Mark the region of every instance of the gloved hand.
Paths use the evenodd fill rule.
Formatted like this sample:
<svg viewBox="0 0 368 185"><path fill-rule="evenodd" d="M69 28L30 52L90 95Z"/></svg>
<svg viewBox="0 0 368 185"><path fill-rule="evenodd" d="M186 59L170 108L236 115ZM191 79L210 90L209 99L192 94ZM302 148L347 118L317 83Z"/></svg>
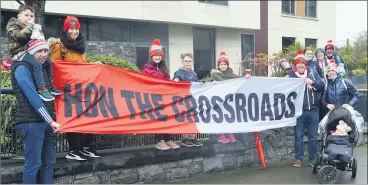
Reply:
<svg viewBox="0 0 368 185"><path fill-rule="evenodd" d="M37 24L34 24L33 27L31 38L32 40L36 39L37 40L45 40L44 34L43 34L41 25Z"/></svg>
<svg viewBox="0 0 368 185"><path fill-rule="evenodd" d="M27 23L27 27L30 28L28 29L32 31L34 26L34 24L33 23L29 23L28 25Z"/></svg>

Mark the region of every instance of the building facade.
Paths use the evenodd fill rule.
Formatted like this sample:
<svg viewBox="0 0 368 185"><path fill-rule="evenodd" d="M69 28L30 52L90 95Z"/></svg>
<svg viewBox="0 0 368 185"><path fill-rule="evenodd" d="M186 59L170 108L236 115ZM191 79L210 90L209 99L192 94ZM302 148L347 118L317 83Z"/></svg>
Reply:
<svg viewBox="0 0 368 185"><path fill-rule="evenodd" d="M320 46L329 39L335 39L335 22L334 18L335 8L334 2L321 1L315 2L315 8L304 8L308 11L302 11L302 2L304 2L304 6L312 7L310 2L298 1L225 1L200 0L196 1L47 1L45 9L46 13L44 28L46 36L58 37L62 28L65 15L75 15L80 19L82 30L88 41L96 43L101 42L130 43L134 45L136 57L134 62L141 68L148 60L149 48L154 38L159 38L165 52L165 60L167 60L172 75L181 65L180 53L190 52L194 54L194 68L200 78L205 77L215 66L218 55L223 51L227 53L230 60L230 64L236 73L240 73L241 61L252 56L256 53L270 53L281 50L286 45L296 40L307 42L316 42ZM1 1L1 36L5 37L5 26L10 17L16 16L16 10L19 6L16 1ZM315 13L317 16L311 19ZM106 50L114 50L113 47ZM286 37L289 42L284 41Z"/></svg>
<svg viewBox="0 0 368 185"><path fill-rule="evenodd" d="M270 54L274 52L280 51L296 41L300 42L306 46L310 45L313 46L322 47L326 44L327 40L335 40L336 34L336 1L297 1L291 0L287 1L283 0L284 1L268 1L268 36L269 40L268 45L268 53Z"/></svg>

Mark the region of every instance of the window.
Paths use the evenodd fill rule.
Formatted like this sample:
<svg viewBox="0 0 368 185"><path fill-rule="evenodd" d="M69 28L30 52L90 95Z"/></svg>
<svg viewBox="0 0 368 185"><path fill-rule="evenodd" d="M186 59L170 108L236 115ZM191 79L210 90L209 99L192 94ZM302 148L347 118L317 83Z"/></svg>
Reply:
<svg viewBox="0 0 368 185"><path fill-rule="evenodd" d="M254 35L246 34L241 34L241 60L249 59L255 56L255 39Z"/></svg>
<svg viewBox="0 0 368 185"><path fill-rule="evenodd" d="M44 30L43 29L46 38L53 37L59 38L61 33L62 33L63 26L65 18L65 16L47 15L45 15L45 19Z"/></svg>
<svg viewBox="0 0 368 185"><path fill-rule="evenodd" d="M311 47L316 48L317 44L317 39L313 39L307 38L305 40L305 46L307 47Z"/></svg>
<svg viewBox="0 0 368 185"><path fill-rule="evenodd" d="M215 66L216 61L215 56L215 31L214 29L204 28L193 28L193 43L194 65L194 69L197 74L199 79L206 77Z"/></svg>
<svg viewBox="0 0 368 185"><path fill-rule="evenodd" d="M282 13L284 14L288 14L295 15L295 0L282 0Z"/></svg>
<svg viewBox="0 0 368 185"><path fill-rule="evenodd" d="M223 1L211 0L198 0L198 2L212 4L226 6L228 6L228 1L227 0Z"/></svg>
<svg viewBox="0 0 368 185"><path fill-rule="evenodd" d="M6 28L7 24L11 17L17 17L17 12L5 11L1 11L1 37L7 37Z"/></svg>
<svg viewBox="0 0 368 185"><path fill-rule="evenodd" d="M130 22L128 21L124 21L96 19L89 19L87 25L88 23L88 39L92 41L104 41L125 42L129 42L131 41L130 28Z"/></svg>
<svg viewBox="0 0 368 185"><path fill-rule="evenodd" d="M168 24L159 23L145 22L132 22L133 42L136 43L145 45L150 46L155 38L156 38L160 39L162 47L163 46L164 47L168 45Z"/></svg>
<svg viewBox="0 0 368 185"><path fill-rule="evenodd" d="M295 44L295 38L293 37L282 37L282 51L285 52L288 46Z"/></svg>
<svg viewBox="0 0 368 185"><path fill-rule="evenodd" d="M160 39L164 52L164 58L166 62L167 66L169 66L169 62L168 47L168 24L161 23L141 22L132 22L132 42L136 43L137 51L137 65L139 66L143 66L148 61L149 57L149 49L154 39L156 38ZM144 57L138 57L142 52L143 56Z"/></svg>
<svg viewBox="0 0 368 185"><path fill-rule="evenodd" d="M306 0L305 3L305 16L312 17L316 17L316 11L317 1L315 0Z"/></svg>

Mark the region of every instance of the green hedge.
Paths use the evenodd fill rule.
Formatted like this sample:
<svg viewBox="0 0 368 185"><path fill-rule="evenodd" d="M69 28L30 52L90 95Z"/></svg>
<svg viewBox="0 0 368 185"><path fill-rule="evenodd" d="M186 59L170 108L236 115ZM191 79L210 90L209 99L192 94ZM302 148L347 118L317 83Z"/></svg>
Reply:
<svg viewBox="0 0 368 185"><path fill-rule="evenodd" d="M352 70L353 77L354 76L367 76L366 70L358 68L359 69L356 69Z"/></svg>
<svg viewBox="0 0 368 185"><path fill-rule="evenodd" d="M134 71L139 72L140 72L139 68L138 67L127 60L114 57L110 56L91 56L87 57L87 62L90 63L95 62L99 62L103 64L109 65Z"/></svg>

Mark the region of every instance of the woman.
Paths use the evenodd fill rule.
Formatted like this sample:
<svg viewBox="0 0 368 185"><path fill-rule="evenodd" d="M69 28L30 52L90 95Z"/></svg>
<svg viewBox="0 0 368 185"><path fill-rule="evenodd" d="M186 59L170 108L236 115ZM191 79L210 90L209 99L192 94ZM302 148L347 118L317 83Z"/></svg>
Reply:
<svg viewBox="0 0 368 185"><path fill-rule="evenodd" d="M229 60L225 52L221 52L219 57L217 61L217 68L212 70L211 71L211 76L212 80L217 81L222 81L240 77L233 73L233 71L229 66ZM227 138L225 135L226 134L221 134L219 138L218 137L218 142L223 143L236 142L237 140L234 135L235 134L229 134Z"/></svg>
<svg viewBox="0 0 368 185"><path fill-rule="evenodd" d="M322 79L323 77L323 73L321 69L317 63L313 59L313 49L307 47L304 51L304 55L307 60L307 65L311 70L315 70L320 76Z"/></svg>
<svg viewBox="0 0 368 185"><path fill-rule="evenodd" d="M327 77L326 79L327 73L327 68L328 64L326 52L325 54L324 49L320 48L318 48L315 52L316 62L319 67L321 70L323 79L324 79L326 83L327 81Z"/></svg>
<svg viewBox="0 0 368 185"><path fill-rule="evenodd" d="M320 48L318 48L315 52L316 63L320 70L320 75L323 80L324 80L325 86L327 86L327 68L328 64L326 52L325 54L324 49ZM321 103L319 114L320 114L319 119L320 121L324 118L328 111L326 107L324 107ZM322 92L318 94L320 98L321 100L324 92L324 89Z"/></svg>
<svg viewBox="0 0 368 185"><path fill-rule="evenodd" d="M85 50L86 46L85 39L80 29L80 24L77 18L71 16L67 16L64 22L63 31L61 35L60 34L60 39L51 38L48 40L51 50L51 57L50 57L52 61L59 60L70 62L79 62L86 63L86 55Z"/></svg>
<svg viewBox="0 0 368 185"><path fill-rule="evenodd" d="M344 107L351 106L353 107L355 105L359 98L359 94L357 89L351 82L346 79L342 78L342 77L339 73L338 65L335 63L334 59L331 59L330 63L327 68L328 82L327 87L324 93L322 98L322 102L323 106L328 108L331 112L335 107L340 106Z"/></svg>
<svg viewBox="0 0 368 185"><path fill-rule="evenodd" d="M143 67L143 73L149 75L156 77L165 79L170 80L170 77L168 68L166 67L166 63L163 58L164 57L164 53L159 39L154 39L153 43L151 46L149 55L150 55L151 60L146 63ZM156 143L156 148L160 150L177 149L181 147L169 139L172 137L171 136L170 134L156 134L155 137Z"/></svg>
<svg viewBox="0 0 368 185"><path fill-rule="evenodd" d="M51 57L50 57L52 61L61 60L69 62L86 62L85 43L85 39L82 34L80 24L77 18L71 16L67 16L64 22L63 30L60 36L60 39L51 38L48 40L50 47L51 53ZM93 157L95 158L100 157L96 151L91 148L92 138L93 135L89 134L73 133L66 133L67 138L69 145L70 150L66 157L67 159L80 160L87 160L86 156L87 157Z"/></svg>

